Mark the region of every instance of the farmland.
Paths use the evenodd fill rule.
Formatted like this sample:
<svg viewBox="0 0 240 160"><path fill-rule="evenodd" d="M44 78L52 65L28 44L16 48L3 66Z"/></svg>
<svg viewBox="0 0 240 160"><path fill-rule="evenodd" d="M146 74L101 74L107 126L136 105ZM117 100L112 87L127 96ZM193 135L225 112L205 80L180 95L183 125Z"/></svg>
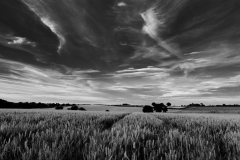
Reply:
<svg viewBox="0 0 240 160"><path fill-rule="evenodd" d="M115 113L93 112L61 112L15 111L1 110L0 115L0 160L11 159L20 159L27 160L31 159L40 160L74 160L81 159L86 160L103 159L130 159L134 160L145 159L161 159L174 160L197 159L201 160L212 159L240 159L240 117L236 114L224 114L178 113L153 114L135 113Z"/></svg>
<svg viewBox="0 0 240 160"><path fill-rule="evenodd" d="M183 108L177 107L174 109L169 109L168 112L173 113L212 113L230 113L239 114L240 112L240 107L231 107L228 106L224 107L195 107ZM138 112L142 112L142 107L128 107L116 106L98 105L78 105L79 107L83 107L88 111L92 112L93 111L101 112L105 112L105 110L109 110L111 112L124 112L131 113ZM66 112L69 107L64 107L63 111ZM52 108L49 108L51 109L46 109L47 111L51 110L52 111L56 109ZM44 110L43 108L42 110Z"/></svg>
<svg viewBox="0 0 240 160"><path fill-rule="evenodd" d="M128 113L137 112L142 112L142 107L122 107L116 106L100 105L78 105L79 107L83 107L88 111L103 111L108 110L112 112L130 112ZM66 110L67 108L68 107L64 108Z"/></svg>
<svg viewBox="0 0 240 160"><path fill-rule="evenodd" d="M240 112L240 107L231 107L227 106L225 107L192 107L184 109L181 111L179 112L188 113L233 113L237 114L235 113L239 114Z"/></svg>

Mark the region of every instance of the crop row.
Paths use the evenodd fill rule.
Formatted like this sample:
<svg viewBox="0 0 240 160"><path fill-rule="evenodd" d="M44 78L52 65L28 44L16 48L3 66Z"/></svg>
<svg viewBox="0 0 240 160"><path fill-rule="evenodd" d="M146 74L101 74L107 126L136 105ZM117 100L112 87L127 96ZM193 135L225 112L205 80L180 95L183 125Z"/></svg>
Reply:
<svg viewBox="0 0 240 160"><path fill-rule="evenodd" d="M207 117L182 116L170 114L153 114L135 113L131 114L121 113L92 113L88 112L82 113L61 113L13 112L0 112L0 160L10 159L39 160L92 160L96 159L105 160L118 160L122 159L141 160L149 159L158 160L164 159L169 160L188 160L197 159L201 160L214 159L240 159L240 132L239 134L240 125L238 119L224 119L211 117Z"/></svg>

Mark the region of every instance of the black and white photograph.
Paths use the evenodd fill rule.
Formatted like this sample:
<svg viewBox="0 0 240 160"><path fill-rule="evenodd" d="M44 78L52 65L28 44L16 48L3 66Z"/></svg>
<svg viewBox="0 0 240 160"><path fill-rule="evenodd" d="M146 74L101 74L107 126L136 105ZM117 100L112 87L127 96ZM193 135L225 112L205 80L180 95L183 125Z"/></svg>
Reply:
<svg viewBox="0 0 240 160"><path fill-rule="evenodd" d="M240 160L240 0L0 0L0 160Z"/></svg>

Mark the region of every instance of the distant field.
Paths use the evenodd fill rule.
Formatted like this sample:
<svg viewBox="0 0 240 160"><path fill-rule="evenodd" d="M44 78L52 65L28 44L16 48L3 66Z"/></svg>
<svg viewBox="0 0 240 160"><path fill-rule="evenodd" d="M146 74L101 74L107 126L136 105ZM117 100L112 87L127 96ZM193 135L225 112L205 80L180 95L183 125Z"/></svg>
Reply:
<svg viewBox="0 0 240 160"><path fill-rule="evenodd" d="M99 105L79 105L79 107L83 107L88 111L104 111L109 110L111 112L130 112L128 113L137 112L142 112L142 108L140 107L121 107L115 106Z"/></svg>
<svg viewBox="0 0 240 160"><path fill-rule="evenodd" d="M109 112L120 112L125 113L142 112L142 107L123 107L115 106L99 105L79 105L77 106L85 108L88 111L95 111L106 112L104 111L109 110ZM180 110L176 109L170 109L169 112L177 112ZM64 107L64 112L65 110L69 111L67 109L71 107ZM51 109L49 110L56 110L53 108Z"/></svg>
<svg viewBox="0 0 240 160"><path fill-rule="evenodd" d="M175 112L182 113L240 113L240 107L189 107L191 108L181 109L169 109L168 112L173 113L177 113ZM97 105L79 105L79 107L83 107L88 111L103 111L108 110L111 112L126 112L130 113L137 112L142 112L142 108L140 107L121 107L115 106ZM67 110L67 107L64 109Z"/></svg>
<svg viewBox="0 0 240 160"><path fill-rule="evenodd" d="M216 159L220 160L231 159L239 159L240 155L240 117L236 114L185 113L154 113L150 114L142 113L118 113L69 111L63 111L45 112L48 110L42 110L39 112L36 110L0 110L0 160L29 160L33 159L40 160L98 160L116 160L161 160L191 160L195 159L204 160L211 160Z"/></svg>
<svg viewBox="0 0 240 160"><path fill-rule="evenodd" d="M106 110L109 110L109 112L120 112L125 113L142 112L142 107L123 107L115 106L99 105L79 105L77 106L85 108L88 111L95 111L106 112ZM63 108L64 111L70 111L66 109L71 108L68 106ZM169 112L175 112L179 110L177 110L169 110ZM53 108L49 109L46 110L56 110Z"/></svg>
<svg viewBox="0 0 240 160"><path fill-rule="evenodd" d="M85 108L87 112L90 111L90 112L94 111L99 112L106 112L106 110L109 110L109 112L126 112L130 113L135 112L142 112L142 108L140 107L119 107L115 106L99 105L79 105L77 106ZM0 109L0 111L3 110L15 110L32 111L40 111L44 112L46 111L63 112L82 112L80 111L72 111L67 109L72 107L68 106L65 106L63 110L55 110L55 108L39 109L6 109L8 108L4 109Z"/></svg>
<svg viewBox="0 0 240 160"><path fill-rule="evenodd" d="M236 113L240 114L240 107L192 107L184 109L183 109L180 111L178 112L191 113Z"/></svg>
<svg viewBox="0 0 240 160"><path fill-rule="evenodd" d="M142 112L142 108L140 107L120 107L116 106L98 105L78 105L79 107L83 107L88 111L76 111L66 110L71 107L69 106L65 106L63 110L55 110L55 108L45 109L0 109L1 112L1 110L18 111L31 111L50 112L64 112L68 113L77 112L106 112L106 110L109 110L109 112L126 113ZM224 114L229 113L240 114L240 107L189 107L191 108L181 109L170 109L169 108L168 113L226 113Z"/></svg>
<svg viewBox="0 0 240 160"><path fill-rule="evenodd" d="M189 107L191 108L179 109L180 108L174 109L170 109L169 108L168 113L229 113L240 114L240 107ZM79 105L77 106L82 107L86 109L86 113L87 112L106 112L106 110L109 110L109 112L126 113L142 112L142 107L122 107L116 106L98 105ZM20 110L27 111L33 111L50 112L48 111L55 112L65 112L69 113L74 112L85 112L85 111L76 111L66 110L71 107L69 106L65 106L63 110L55 110L55 108L43 109L0 109L1 112L1 110L18 111L16 110L22 111Z"/></svg>

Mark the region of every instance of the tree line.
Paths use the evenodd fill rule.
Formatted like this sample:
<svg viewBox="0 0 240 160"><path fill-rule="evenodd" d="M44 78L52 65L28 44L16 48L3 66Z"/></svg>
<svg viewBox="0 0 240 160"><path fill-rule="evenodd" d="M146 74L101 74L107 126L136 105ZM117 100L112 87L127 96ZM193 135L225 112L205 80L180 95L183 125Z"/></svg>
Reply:
<svg viewBox="0 0 240 160"><path fill-rule="evenodd" d="M169 101L166 105L163 103L157 103L153 102L152 105L153 106L147 105L144 106L142 111L146 113L152 112L156 111L154 112L167 112L168 111L168 107L172 106L171 105L171 104Z"/></svg>
<svg viewBox="0 0 240 160"><path fill-rule="evenodd" d="M17 109L15 108L24 109L30 109L45 108L53 108L67 105L67 104L51 103L44 103L38 102L40 103L32 102L17 102L19 103L9 102L5 100L1 99L0 100L0 108L10 108Z"/></svg>

